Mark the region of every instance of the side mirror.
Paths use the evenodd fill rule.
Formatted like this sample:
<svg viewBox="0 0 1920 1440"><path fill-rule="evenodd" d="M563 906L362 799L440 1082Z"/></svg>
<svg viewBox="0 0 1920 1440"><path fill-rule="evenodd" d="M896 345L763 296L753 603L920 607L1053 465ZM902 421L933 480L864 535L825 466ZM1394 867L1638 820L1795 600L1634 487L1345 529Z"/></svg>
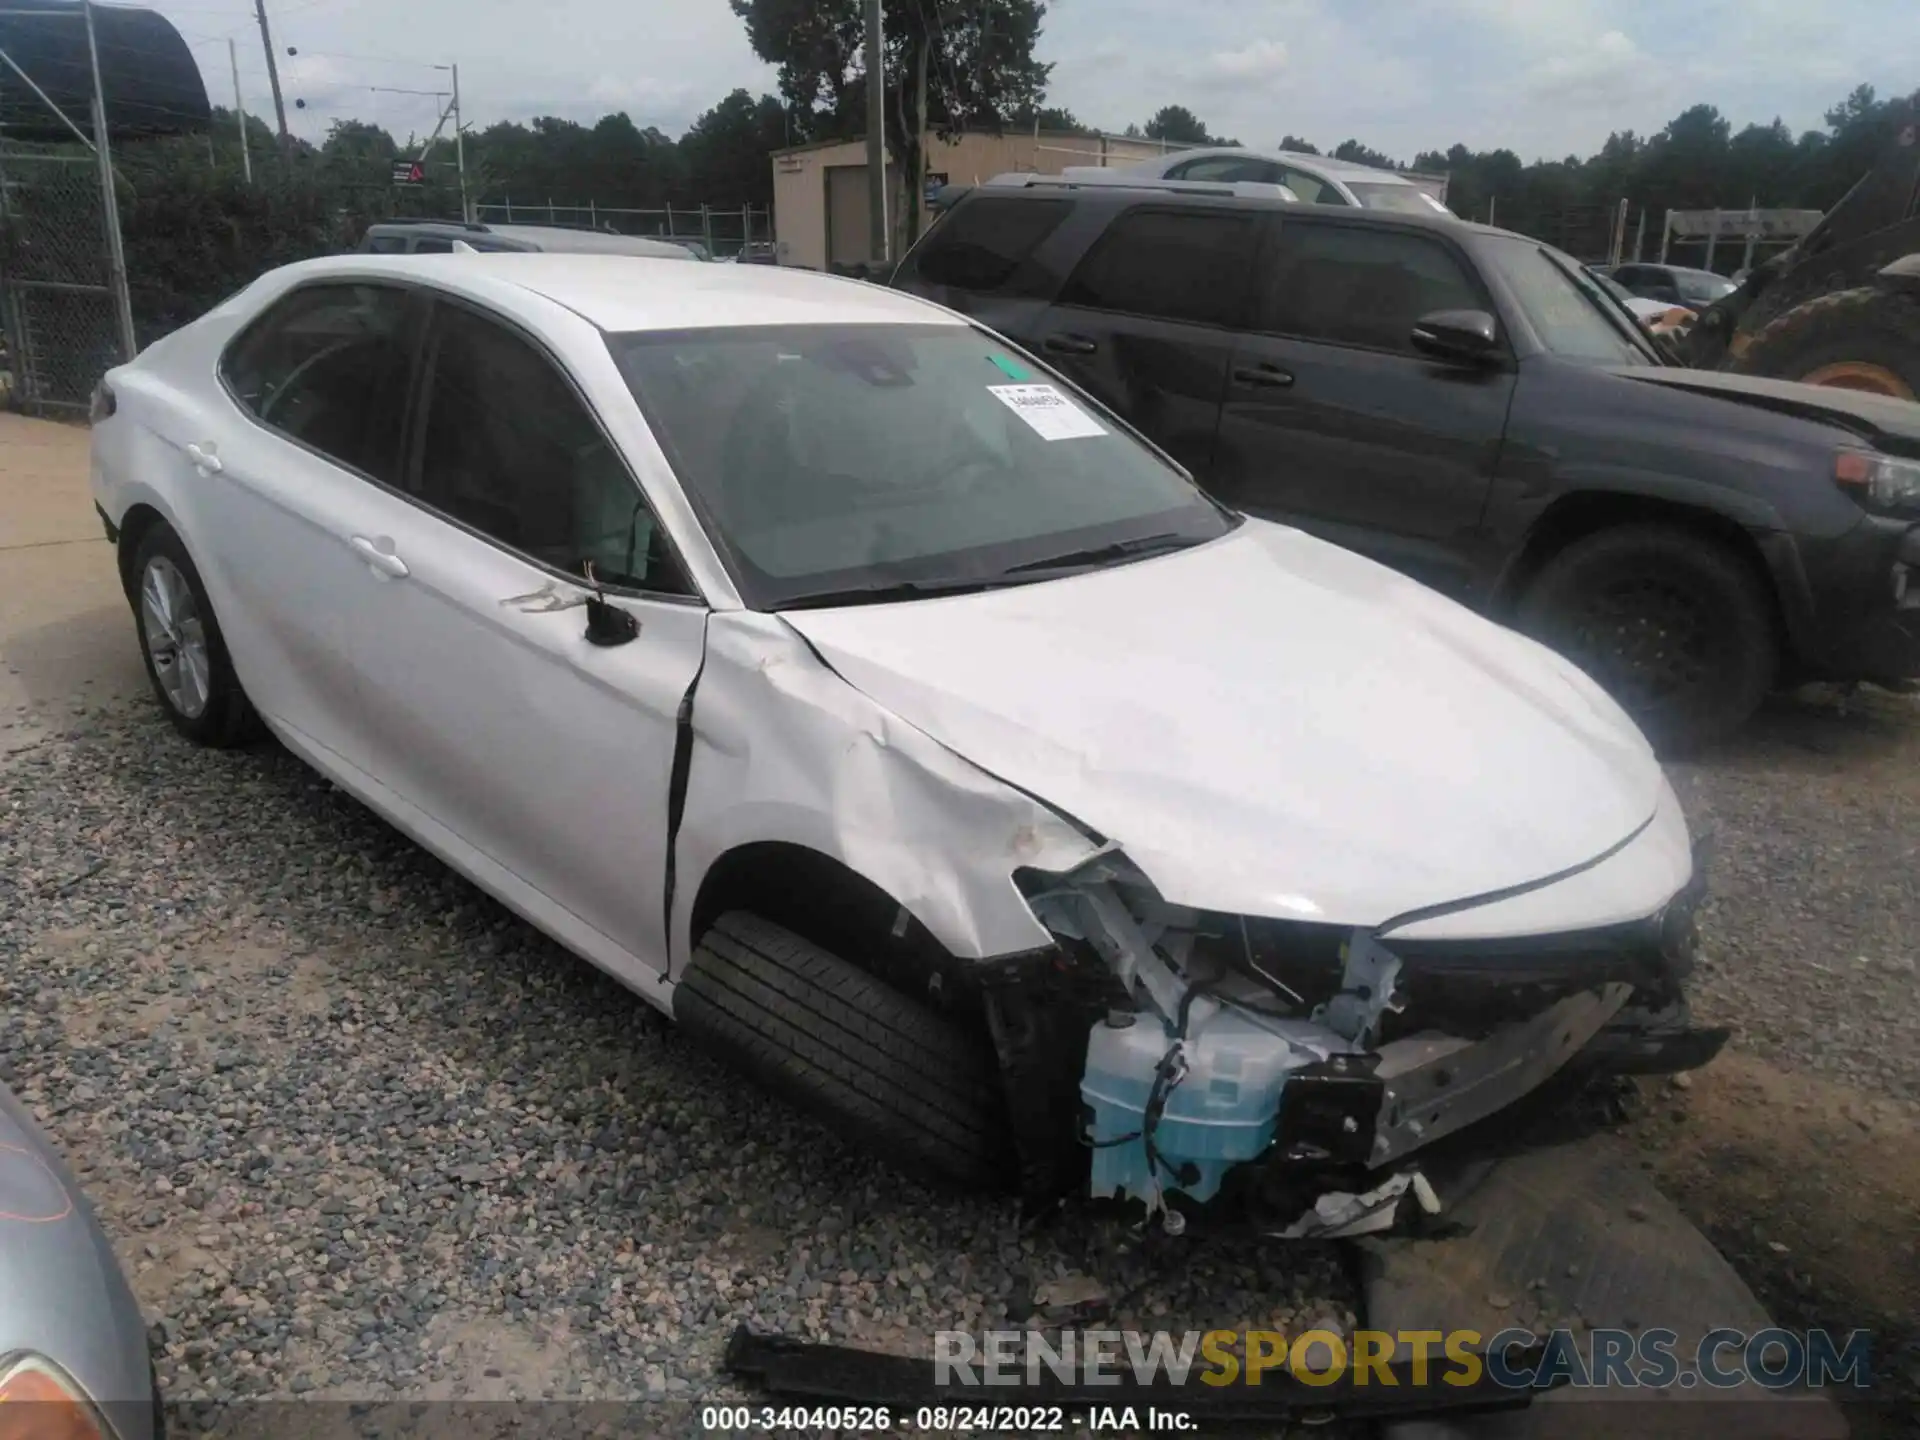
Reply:
<svg viewBox="0 0 1920 1440"><path fill-rule="evenodd" d="M1476 310L1450 310L1430 313L1415 323L1410 338L1414 349L1432 358L1459 363L1483 363L1499 354L1500 345L1497 322L1491 314Z"/></svg>

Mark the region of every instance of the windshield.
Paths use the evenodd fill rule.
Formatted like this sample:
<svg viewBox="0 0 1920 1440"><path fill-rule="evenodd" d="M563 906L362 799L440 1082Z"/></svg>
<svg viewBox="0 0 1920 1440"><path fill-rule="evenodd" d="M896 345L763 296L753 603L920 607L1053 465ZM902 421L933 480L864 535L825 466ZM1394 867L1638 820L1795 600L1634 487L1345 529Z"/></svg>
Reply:
<svg viewBox="0 0 1920 1440"><path fill-rule="evenodd" d="M1690 302L1709 304L1732 292L1736 287L1732 280L1707 272L1676 271L1677 285L1682 298Z"/></svg>
<svg viewBox="0 0 1920 1440"><path fill-rule="evenodd" d="M1410 183L1378 182L1349 182L1348 187L1366 208L1403 213L1451 215L1446 206L1418 187Z"/></svg>
<svg viewBox="0 0 1920 1440"><path fill-rule="evenodd" d="M956 324L728 328L612 335L608 345L660 443L753 609L892 598L887 589L929 590L1021 583L1217 538L1238 523L1165 461L982 331Z"/></svg>
<svg viewBox="0 0 1920 1440"><path fill-rule="evenodd" d="M1599 364L1658 364L1655 354L1637 338L1633 323L1589 272L1535 242L1520 237L1490 236L1483 241L1482 256L1505 281L1545 348L1560 358Z"/></svg>

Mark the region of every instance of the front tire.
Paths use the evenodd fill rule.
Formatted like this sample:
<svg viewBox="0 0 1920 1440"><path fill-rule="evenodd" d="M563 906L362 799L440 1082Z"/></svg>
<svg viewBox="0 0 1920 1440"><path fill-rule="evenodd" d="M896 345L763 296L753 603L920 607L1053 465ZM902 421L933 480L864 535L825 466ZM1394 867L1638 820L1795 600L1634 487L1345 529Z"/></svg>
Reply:
<svg viewBox="0 0 1920 1440"><path fill-rule="evenodd" d="M911 1173L976 1189L1004 1188L1012 1175L995 1071L986 1044L912 999L790 931L747 912L725 914L706 932L674 997L674 1015L681 1025L768 1088L832 1123L852 1139Z"/></svg>
<svg viewBox="0 0 1920 1440"><path fill-rule="evenodd" d="M260 722L240 685L203 583L178 534L161 521L140 537L130 569L132 582L130 594L143 661L154 692L174 727L194 743L214 748L242 747L257 736Z"/></svg>
<svg viewBox="0 0 1920 1440"><path fill-rule="evenodd" d="M1605 529L1573 543L1549 560L1526 591L1517 610L1518 628L1567 655L1613 695L1655 743L1671 751L1691 749L1725 737L1749 719L1771 688L1778 668L1779 650L1769 597L1749 563L1716 539L1668 525L1631 525Z"/></svg>

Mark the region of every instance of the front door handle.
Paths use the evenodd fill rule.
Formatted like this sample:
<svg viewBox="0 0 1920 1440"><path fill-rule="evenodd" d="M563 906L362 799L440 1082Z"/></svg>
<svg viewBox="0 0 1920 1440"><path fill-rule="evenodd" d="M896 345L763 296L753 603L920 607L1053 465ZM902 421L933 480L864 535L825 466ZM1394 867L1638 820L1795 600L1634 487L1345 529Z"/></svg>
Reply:
<svg viewBox="0 0 1920 1440"><path fill-rule="evenodd" d="M405 562L394 552L392 539L383 536L377 540L362 536L357 535L350 537L350 546L376 572L389 577L397 578L406 577L410 572Z"/></svg>
<svg viewBox="0 0 1920 1440"><path fill-rule="evenodd" d="M1048 336L1043 343L1043 348L1054 353L1074 355L1090 355L1096 353L1098 348L1097 343L1083 337L1068 335Z"/></svg>
<svg viewBox="0 0 1920 1440"><path fill-rule="evenodd" d="M204 474L220 473L223 469L223 465L211 441L204 445L196 443L185 444L185 453L198 469Z"/></svg>
<svg viewBox="0 0 1920 1440"><path fill-rule="evenodd" d="M1294 382L1293 374L1275 365L1263 364L1256 366L1235 368L1232 372L1232 379L1243 384L1275 388L1290 387Z"/></svg>

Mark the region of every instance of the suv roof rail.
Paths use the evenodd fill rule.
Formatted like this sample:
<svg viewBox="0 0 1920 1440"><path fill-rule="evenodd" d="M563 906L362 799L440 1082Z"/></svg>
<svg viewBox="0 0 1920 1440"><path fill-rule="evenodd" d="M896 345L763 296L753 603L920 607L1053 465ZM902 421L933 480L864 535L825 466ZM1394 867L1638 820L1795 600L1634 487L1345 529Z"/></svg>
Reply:
<svg viewBox="0 0 1920 1440"><path fill-rule="evenodd" d="M396 217L370 222L369 229L386 226L434 225L462 229L472 232L487 233L490 227L483 223L425 217Z"/></svg>
<svg viewBox="0 0 1920 1440"><path fill-rule="evenodd" d="M1085 176L1009 172L992 178L985 184L989 188L1143 190L1166 193L1284 200L1291 203L1300 203L1299 198L1289 187L1276 183L1244 181L1211 182L1132 176L1121 179L1097 179Z"/></svg>

